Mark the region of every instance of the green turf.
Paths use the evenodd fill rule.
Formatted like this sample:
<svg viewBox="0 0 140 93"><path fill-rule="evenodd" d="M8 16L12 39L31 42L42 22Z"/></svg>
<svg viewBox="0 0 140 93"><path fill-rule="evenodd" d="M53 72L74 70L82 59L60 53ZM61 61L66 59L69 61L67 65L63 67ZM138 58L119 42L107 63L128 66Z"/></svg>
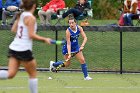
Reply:
<svg viewBox="0 0 140 93"><path fill-rule="evenodd" d="M93 77L93 80L89 81L85 81L84 82L82 73L75 73L77 72L69 73L55 73L43 72L39 72L38 76L39 80L39 93L139 93L140 91L140 84L139 77L140 79L140 74L122 74L124 75L116 74L96 74L90 73L90 76ZM23 72L19 72L15 78L11 80L0 80L0 93L29 93L28 86L28 76L27 74ZM48 78L50 75L53 79L52 80L48 80Z"/></svg>

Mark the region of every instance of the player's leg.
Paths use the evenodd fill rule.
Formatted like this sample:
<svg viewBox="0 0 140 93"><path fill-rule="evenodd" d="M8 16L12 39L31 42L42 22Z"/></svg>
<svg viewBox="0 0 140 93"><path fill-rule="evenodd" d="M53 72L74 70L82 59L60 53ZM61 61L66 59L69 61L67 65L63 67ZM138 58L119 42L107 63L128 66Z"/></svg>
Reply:
<svg viewBox="0 0 140 93"><path fill-rule="evenodd" d="M62 67L67 67L71 64L70 59L69 61L57 61L59 62L50 61L50 71L54 72L55 71L61 68ZM66 60L68 57L67 53L65 56L64 54L64 59Z"/></svg>
<svg viewBox="0 0 140 93"><path fill-rule="evenodd" d="M29 75L29 83L30 93L38 93L38 79L36 78L37 74L36 67L36 62L33 58L33 60L26 62L22 62L22 63L24 66L26 70Z"/></svg>
<svg viewBox="0 0 140 93"><path fill-rule="evenodd" d="M68 67L69 66L71 62L69 61L65 62L63 61L59 61L57 62L53 62L52 66L53 65L55 67L59 66L59 65L63 64L62 68L63 67ZM64 56L65 61L68 57L67 53L65 56L64 54Z"/></svg>
<svg viewBox="0 0 140 93"><path fill-rule="evenodd" d="M13 57L10 57L9 60L8 71L5 70L1 70L0 73L0 79L8 79L9 77L9 79L13 78L16 74L20 65L20 61L19 63L18 60Z"/></svg>
<svg viewBox="0 0 140 93"><path fill-rule="evenodd" d="M16 58L12 57L10 57L9 60L8 71L9 75L8 78L13 78L16 74L19 68L20 64L20 63Z"/></svg>
<svg viewBox="0 0 140 93"><path fill-rule="evenodd" d="M87 66L85 60L84 56L83 55L82 51L80 51L80 52L76 54L76 57L79 61L81 65L82 71L84 75L84 79L87 80L93 79L89 77L88 74Z"/></svg>

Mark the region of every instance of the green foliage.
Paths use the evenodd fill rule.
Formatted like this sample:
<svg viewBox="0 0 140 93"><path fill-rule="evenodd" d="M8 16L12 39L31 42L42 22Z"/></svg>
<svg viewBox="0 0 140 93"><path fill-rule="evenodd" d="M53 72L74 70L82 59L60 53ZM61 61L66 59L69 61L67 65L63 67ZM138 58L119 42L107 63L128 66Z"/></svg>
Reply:
<svg viewBox="0 0 140 93"><path fill-rule="evenodd" d="M43 6L48 2L51 0L38 0L39 3L42 3Z"/></svg>
<svg viewBox="0 0 140 93"><path fill-rule="evenodd" d="M118 11L118 8L120 7L118 7L121 3L115 0L94 0L93 4L93 8L94 18L97 19L115 19L120 15Z"/></svg>
<svg viewBox="0 0 140 93"><path fill-rule="evenodd" d="M76 3L78 1L74 0L64 0L66 4L66 7L73 7ZM51 0L39 0L39 2L41 2L43 6L48 2Z"/></svg>

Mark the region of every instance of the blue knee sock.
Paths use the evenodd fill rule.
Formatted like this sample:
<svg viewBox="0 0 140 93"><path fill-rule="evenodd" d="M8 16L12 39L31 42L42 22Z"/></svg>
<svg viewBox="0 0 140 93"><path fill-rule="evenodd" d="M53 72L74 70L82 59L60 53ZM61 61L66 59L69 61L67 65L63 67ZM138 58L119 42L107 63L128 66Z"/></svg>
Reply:
<svg viewBox="0 0 140 93"><path fill-rule="evenodd" d="M82 64L81 65L82 71L84 75L84 77L87 77L88 75L87 67L86 63Z"/></svg>
<svg viewBox="0 0 140 93"><path fill-rule="evenodd" d="M62 62L64 61L59 61L52 64L54 65L52 66L56 67L64 63ZM64 67L63 65L62 67Z"/></svg>

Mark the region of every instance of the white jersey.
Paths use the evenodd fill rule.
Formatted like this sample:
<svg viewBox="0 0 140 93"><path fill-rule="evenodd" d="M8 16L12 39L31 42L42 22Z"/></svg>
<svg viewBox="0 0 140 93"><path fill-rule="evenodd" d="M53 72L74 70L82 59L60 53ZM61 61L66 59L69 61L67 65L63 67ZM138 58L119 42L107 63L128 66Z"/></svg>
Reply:
<svg viewBox="0 0 140 93"><path fill-rule="evenodd" d="M29 36L29 33L27 27L24 23L24 18L27 16L34 16L29 12L23 12L20 16L20 17L19 21L16 35L13 42L9 45L9 47L11 50L18 51L22 51L31 50L32 52L32 45L33 41L32 40ZM36 33L37 25L37 24L35 24L34 29L35 27L35 31Z"/></svg>

